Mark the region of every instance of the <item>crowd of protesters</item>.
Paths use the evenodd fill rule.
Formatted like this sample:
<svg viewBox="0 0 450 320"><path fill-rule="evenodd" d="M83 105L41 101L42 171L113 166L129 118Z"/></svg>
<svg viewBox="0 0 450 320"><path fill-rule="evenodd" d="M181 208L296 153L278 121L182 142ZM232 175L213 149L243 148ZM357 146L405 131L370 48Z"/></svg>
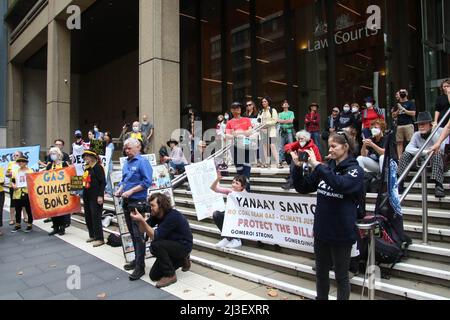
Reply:
<svg viewBox="0 0 450 320"><path fill-rule="evenodd" d="M386 149L386 136L392 129L396 129L396 150L399 162L398 175L402 174L413 158L424 145L439 122L443 122L422 155L432 152L431 165L436 198L446 197L444 186L445 154L449 149L450 120L442 118L450 106L450 79L441 84L442 95L438 98L434 117L428 112L417 113L415 103L409 99L408 90L400 89L396 94L396 104L388 110L380 108L372 97L367 97L362 105L356 102L344 104L342 109L334 105L322 128L319 103L311 102L307 114L295 115L286 99L278 109L268 97L262 98L259 105L254 101L234 102L227 113L217 116L216 142L219 147L230 145L230 150L223 153L218 168L218 177L211 187L213 191L227 195L234 192L251 192L250 178L253 165L263 170L289 168L290 175L282 189L295 189L300 193L318 192L317 206L314 227L318 299L327 299L329 291L329 271L334 267L338 288L338 299L348 299L350 294L348 272L352 247L356 239L354 233L357 207L353 199L364 190L364 176L369 172L381 177ZM179 212L173 209L165 198L152 196L152 216L147 222L137 209L138 203L147 201L147 190L152 182L152 168L141 155L150 150L154 128L145 115L142 120L123 126L119 139L123 142L126 159L119 190L113 190L110 177L106 177L98 154L90 148L93 140L103 140L106 148L115 149L111 133L101 131L96 123L88 133L86 142L80 130L76 130L72 150L82 151L84 161L83 190L84 209L89 235L87 242L98 248L105 243L101 222L105 193L122 198L126 220L136 251L136 259L124 266L125 270L133 270L129 280L139 280L145 272L145 232L154 242L153 251L159 262L152 269L151 276L160 288L176 282L175 270L181 266L185 272L190 269L189 254L192 249L192 236L187 221ZM21 221L26 211L26 232L32 231L33 217L25 178L32 170L28 167L29 159L17 150L5 173L0 170L0 205L3 210L5 199L5 188L9 188L11 200L10 211L10 224L14 234L22 229ZM196 125L200 119L194 109L190 109L188 125L190 151L198 148L202 157L187 159L178 140L170 139L160 150L160 161L168 165L173 174L182 173L190 161L201 161L208 144L198 136ZM59 170L70 165L74 159L64 152L65 142L57 138L40 165L43 170ZM232 163L238 172L230 188L220 187L222 165L224 169ZM70 215L51 219L53 231L48 235L63 235L70 224ZM242 240L234 238L223 238L217 247L234 249L242 246ZM217 210L212 217L218 228L222 231L225 213ZM178 226L178 241L169 231L174 225ZM390 128L386 121L387 111L393 121ZM172 224L166 227L166 215ZM298 122L302 128L295 130ZM158 224L158 231L152 228ZM111 161L109 172L113 169ZM400 192L404 189L401 183Z"/></svg>

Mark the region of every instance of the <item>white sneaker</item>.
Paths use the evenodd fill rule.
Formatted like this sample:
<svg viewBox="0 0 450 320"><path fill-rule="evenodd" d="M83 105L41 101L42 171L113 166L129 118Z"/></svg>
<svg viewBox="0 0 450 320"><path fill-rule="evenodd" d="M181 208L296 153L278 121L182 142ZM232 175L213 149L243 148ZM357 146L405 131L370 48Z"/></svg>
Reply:
<svg viewBox="0 0 450 320"><path fill-rule="evenodd" d="M242 246L242 243L240 239L233 239L231 242L230 241L226 247L227 248L237 248Z"/></svg>
<svg viewBox="0 0 450 320"><path fill-rule="evenodd" d="M217 246L215 247L223 248L227 247L227 245L231 242L227 239L225 238L223 239L215 245Z"/></svg>

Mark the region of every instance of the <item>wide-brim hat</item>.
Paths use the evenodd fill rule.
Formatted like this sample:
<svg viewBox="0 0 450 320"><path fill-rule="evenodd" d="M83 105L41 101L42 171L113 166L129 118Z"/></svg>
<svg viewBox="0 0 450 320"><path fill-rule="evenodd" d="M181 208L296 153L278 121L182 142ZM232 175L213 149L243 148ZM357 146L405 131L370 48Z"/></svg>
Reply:
<svg viewBox="0 0 450 320"><path fill-rule="evenodd" d="M320 107L318 103L313 102L313 103L310 104L309 109L311 109L313 107L317 107L319 110Z"/></svg>
<svg viewBox="0 0 450 320"><path fill-rule="evenodd" d="M95 152L91 150L84 150L82 157L84 158L86 156L90 156L96 158L98 158L98 154Z"/></svg>
<svg viewBox="0 0 450 320"><path fill-rule="evenodd" d="M427 112L420 112L417 118L416 124L428 123L432 123L434 121L430 112L426 111Z"/></svg>
<svg viewBox="0 0 450 320"><path fill-rule="evenodd" d="M179 142L178 141L174 139L169 139L171 140L167 141L167 146L170 147L170 144L174 143L175 145L179 145Z"/></svg>
<svg viewBox="0 0 450 320"><path fill-rule="evenodd" d="M16 162L22 162L29 163L29 159L25 157L18 157L20 158L16 159Z"/></svg>

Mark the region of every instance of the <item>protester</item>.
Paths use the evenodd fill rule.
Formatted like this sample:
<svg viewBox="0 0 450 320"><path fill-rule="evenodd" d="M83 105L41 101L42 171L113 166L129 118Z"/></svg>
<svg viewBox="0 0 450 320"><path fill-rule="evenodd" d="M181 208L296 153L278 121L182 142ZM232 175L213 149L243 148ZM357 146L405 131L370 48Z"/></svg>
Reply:
<svg viewBox="0 0 450 320"><path fill-rule="evenodd" d="M252 119L257 119L258 117L258 109L255 103L251 100L248 100L246 104L246 111L244 115L242 116L244 117Z"/></svg>
<svg viewBox="0 0 450 320"><path fill-rule="evenodd" d="M3 234L1 231L1 229L3 226L3 213L5 198L4 186L5 182L5 173L3 167L0 167L0 236L4 235Z"/></svg>
<svg viewBox="0 0 450 320"><path fill-rule="evenodd" d="M17 162L16 163L17 159L22 158L24 157L23 153L19 151L15 151L13 155L13 161L10 161L7 166L6 174L5 175L8 181L7 180L6 186L9 187L10 201L10 220L9 225L11 226L15 225L15 200L12 196L14 192L14 190L12 186L12 178L15 174L19 168L19 166Z"/></svg>
<svg viewBox="0 0 450 320"><path fill-rule="evenodd" d="M210 187L214 192L226 195L228 195L234 192L239 193L246 193L246 183L247 185L246 177L242 176L237 176L233 179L231 188L224 188L219 186L219 182L222 180L222 176L219 170L217 173L218 177L217 178ZM242 246L242 243L240 239L227 237L229 238L224 238L216 244L216 247L223 248L237 248ZM216 225L222 233L224 221L225 216L225 212L219 211L215 211L213 214L213 219Z"/></svg>
<svg viewBox="0 0 450 320"><path fill-rule="evenodd" d="M382 173L383 169L385 148L385 142L384 133L386 129L386 123L381 119L377 119L372 122L372 127L371 129L372 137L368 139L364 139L362 147L361 154L357 159L358 162L361 167L369 172L378 173Z"/></svg>
<svg viewBox="0 0 450 320"><path fill-rule="evenodd" d="M93 140L103 140L104 134L104 133L100 131L98 125L96 124L95 123L93 127L94 139L90 139Z"/></svg>
<svg viewBox="0 0 450 320"><path fill-rule="evenodd" d="M262 144L260 140L260 135L258 134L254 136L255 141L251 143L250 152L250 158L251 156L250 163L257 163L257 167L262 167L261 157L260 150ZM257 107L253 100L248 100L246 103L246 111L243 116L250 119L252 124L253 128L257 127L259 125L258 118L259 112ZM229 151L226 155L230 160L231 151ZM231 160L230 163L231 165Z"/></svg>
<svg viewBox="0 0 450 320"><path fill-rule="evenodd" d="M62 161L64 161L70 164L70 158L68 154L63 151L65 144L64 140L60 139L56 139L54 142L54 146L60 149L62 153L63 156ZM52 159L48 159L50 160ZM50 162L52 161L48 161Z"/></svg>
<svg viewBox="0 0 450 320"><path fill-rule="evenodd" d="M82 133L80 130L76 130L74 134L75 138L75 142L72 145L72 151L77 150L82 150L89 149L89 143L84 142L83 138L82 137Z"/></svg>
<svg viewBox="0 0 450 320"><path fill-rule="evenodd" d="M410 142L406 148L399 162L398 171L399 176L401 176L407 167L418 153L419 149L423 147L426 141L430 136L432 132L432 126L433 120L430 112L420 112L416 123L420 130L414 134ZM443 129L439 127L437 134L434 135L429 145L434 152L434 154L431 159L432 169L431 179L435 184L435 198L445 198L445 191L443 187L444 177L444 170L443 155L440 150L442 146L436 150L432 146L437 142L441 142L439 137L442 133ZM422 158L424 158L429 150L424 150ZM400 186L400 193L404 190L403 182Z"/></svg>
<svg viewBox="0 0 450 320"><path fill-rule="evenodd" d="M164 159L167 164L168 161L170 167L173 174L180 174L184 173L185 169L185 166L189 164L184 154L182 149L179 146L179 142L173 139L172 139L168 141L167 142L167 146L171 149L170 152L169 156L164 158Z"/></svg>
<svg viewBox="0 0 450 320"><path fill-rule="evenodd" d="M328 117L327 121L327 125L324 132L322 136L322 139L328 141L329 136L337 131L337 129L339 121L340 110L337 106L332 109L332 114Z"/></svg>
<svg viewBox="0 0 450 320"><path fill-rule="evenodd" d="M355 119L350 106L349 104L345 104L343 108L343 110L339 117L337 128L338 131L341 131L349 127L353 127L355 123Z"/></svg>
<svg viewBox="0 0 450 320"><path fill-rule="evenodd" d="M293 155L297 156L302 153L306 152L306 150L313 150L316 156L316 158L320 163L322 160L321 154L318 146L313 141L310 133L306 131L301 131L296 134L297 141L291 144L285 145L285 152L291 160ZM294 188L294 184L293 177L292 173L295 167L295 163L292 161L290 161L290 174L287 179L287 183L281 187L283 190L289 190Z"/></svg>
<svg viewBox="0 0 450 320"><path fill-rule="evenodd" d="M400 159L402 155L404 150L404 145L410 142L415 130L414 125L414 119L416 115L416 107L413 102L408 100L408 91L405 89L400 89L399 92L400 99L397 107L393 109L392 116L393 118L397 118L397 134L396 138L397 144L397 153Z"/></svg>
<svg viewBox="0 0 450 320"><path fill-rule="evenodd" d="M90 150L84 150L83 157L85 164L85 170L83 176L83 198L85 219L89 234L89 238L86 243L92 243L94 247L99 247L105 244L102 225L102 213L104 201L104 195L106 183L105 177L105 173L100 160L97 154Z"/></svg>
<svg viewBox="0 0 450 320"><path fill-rule="evenodd" d="M13 196L15 208L16 222L15 227L11 232L15 233L21 230L21 223L22 209L26 208L25 209L28 215L26 233L32 231L33 218L31 208L28 192L26 180L26 175L34 172L28 166L29 161L27 157L21 156L16 159L17 164L19 165L19 169L13 172L12 178L12 182Z"/></svg>
<svg viewBox="0 0 450 320"><path fill-rule="evenodd" d="M450 106L450 79L447 79L442 82L440 87L441 91L441 95L437 98L435 106L435 116L433 126L437 126L437 125L442 119L447 111L449 110ZM441 126L443 128L445 127L450 118L448 117L443 123Z"/></svg>
<svg viewBox="0 0 450 320"><path fill-rule="evenodd" d="M364 173L362 169L351 154L353 142L344 131L331 134L329 141L329 151L331 160L327 166L320 163L316 158L315 153L311 150L306 151L309 156L308 164L313 168L313 172L305 175L303 168L304 162L295 156L293 160L296 166L293 172L295 189L302 194L317 192L317 206L314 217L314 248L316 268L316 276L317 300L329 300L330 280L329 274L333 265L337 284L337 300L349 300L350 293L349 271L352 247L357 239L357 230L356 226L358 207L355 200L362 197Z"/></svg>
<svg viewBox="0 0 450 320"><path fill-rule="evenodd" d="M249 184L251 172L250 157L250 138L252 134L252 128L251 120L248 118L241 117L243 106L240 102L234 102L230 107L233 117L227 124L226 129L226 134L227 140L231 140L233 144L233 155L234 163L238 175L244 175L247 179L247 191L250 191L250 184Z"/></svg>
<svg viewBox="0 0 450 320"><path fill-rule="evenodd" d="M111 178L111 176L110 176L113 171L113 159L112 161L113 154L115 149L114 144L112 141L112 136L110 132L105 132L104 136L104 140L106 144L106 149L110 149L111 151L111 158L109 163L108 170L109 174L106 178L107 183L106 186L106 190L105 188L106 193L112 196L113 194L113 188Z"/></svg>
<svg viewBox="0 0 450 320"><path fill-rule="evenodd" d="M142 132L141 129L141 124L137 121L133 123L132 128L132 132L125 133L128 128L129 127L125 126L120 136L124 142L129 139L136 139L139 141L141 150L140 151L141 155L145 153L146 145L146 138Z"/></svg>
<svg viewBox="0 0 450 320"><path fill-rule="evenodd" d="M365 137L362 138L364 139L371 135L369 133L371 129L371 125L372 121L381 118L379 119L384 119L384 116L382 110L375 106L376 102L373 98L374 97L369 97L365 98L365 104L361 113L362 128L363 134L367 133Z"/></svg>
<svg viewBox="0 0 450 320"><path fill-rule="evenodd" d="M279 131L280 133L280 142L279 159L279 163L278 168L281 169L284 167L283 164L287 164L285 157L284 146L287 144L293 143L294 139L294 125L295 115L293 111L289 111L289 104L287 100L285 100L282 106L283 112L279 114L279 118L278 122L280 125Z"/></svg>
<svg viewBox="0 0 450 320"><path fill-rule="evenodd" d="M305 120L305 127L306 131L310 133L311 137L315 144L320 149L321 144L320 139L320 128L321 118L319 112L318 114L319 104L317 103L310 103L312 104L308 107L310 112L306 115Z"/></svg>
<svg viewBox="0 0 450 320"><path fill-rule="evenodd" d="M145 137L146 152L149 152L150 142L152 137L154 133L154 128L153 124L148 121L148 117L147 115L143 115L141 124L140 125L143 136L144 139Z"/></svg>
<svg viewBox="0 0 450 320"><path fill-rule="evenodd" d="M275 163L279 164L279 153L276 148L277 136L277 125L279 117L276 109L270 106L271 102L270 98L266 97L261 100L262 109L259 113L258 118L260 122L264 125L260 132L264 155L265 161L262 166L264 168L269 168L271 163L272 155L275 159Z"/></svg>
<svg viewBox="0 0 450 320"><path fill-rule="evenodd" d="M64 156L62 152L58 147L53 147L55 148L51 148L49 152L50 162L45 169L48 171L52 170L53 171L68 167L69 166L68 162L63 160ZM65 233L66 224L70 224L70 219L71 219L70 215L63 216L51 218L53 231L49 233L49 237L58 234L62 237Z"/></svg>
<svg viewBox="0 0 450 320"><path fill-rule="evenodd" d="M131 213L131 217L139 227L141 233L145 232L151 241L150 250L156 259L150 272L150 280L157 281L156 288L163 288L177 282L176 271L181 266L183 272L189 271L191 266L190 257L193 244L193 236L187 219L178 211L172 208L170 199L162 194L158 193L152 195L149 200L151 209L150 217L146 222L142 211L142 214L136 210ZM158 226L155 230L155 226Z"/></svg>
<svg viewBox="0 0 450 320"><path fill-rule="evenodd" d="M128 271L135 270L129 277L131 281L139 280L145 273L145 242L143 234L139 230L137 224L131 222L130 209L138 203L147 201L147 191L152 184L152 180L153 172L152 168L147 160L141 156L140 149L141 143L136 139L131 138L125 141L124 146L124 151L127 156L127 160L124 165L122 175L122 180L117 191L114 196L123 198L123 208L128 229L130 232L135 250L135 261L125 264L124 269Z"/></svg>
<svg viewBox="0 0 450 320"><path fill-rule="evenodd" d="M89 130L88 133L88 140L89 142L88 142L90 146L90 142L92 142L90 141L97 140L96 137L95 132L93 130Z"/></svg>

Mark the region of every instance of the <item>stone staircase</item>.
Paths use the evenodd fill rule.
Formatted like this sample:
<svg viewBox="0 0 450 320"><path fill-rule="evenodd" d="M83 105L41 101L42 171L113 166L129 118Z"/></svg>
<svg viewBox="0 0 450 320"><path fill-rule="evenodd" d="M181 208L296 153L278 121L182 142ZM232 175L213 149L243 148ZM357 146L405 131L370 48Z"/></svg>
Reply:
<svg viewBox="0 0 450 320"><path fill-rule="evenodd" d="M298 251L273 245L244 240L240 249L216 248L215 245L221 238L219 231L211 219L207 219L200 222L197 219L194 204L187 183L182 186L174 191L176 206L188 219L194 235L194 249L191 256L193 262L206 267L308 299L315 299L315 287L314 256L310 253ZM428 185L430 194L428 198L429 216L429 236L430 242L426 245L422 244L421 200L420 183L416 184L403 205L405 230L414 240L409 249L409 258L395 265L388 279L380 278L376 281L376 299L406 299L433 300L450 299L450 173L445 173L446 199L436 199L433 194L434 185ZM295 190L286 191L281 188L288 174L288 169L254 169L252 171L252 192L256 193L278 195L296 195ZM352 290L351 299L361 299L361 293L365 284L365 293L367 297L367 281L362 274L351 278ZM375 209L376 194L367 194L367 210L371 212ZM114 211L113 199L107 199L105 209ZM329 298L334 299L336 295L335 283L333 283ZM226 186L231 186L232 177L226 177L222 183ZM82 216L74 216L74 220L81 226L83 222ZM117 232L117 227L113 224L105 232ZM384 272L391 266L380 266ZM236 172L230 169L231 176ZM116 164L114 170L120 170Z"/></svg>

